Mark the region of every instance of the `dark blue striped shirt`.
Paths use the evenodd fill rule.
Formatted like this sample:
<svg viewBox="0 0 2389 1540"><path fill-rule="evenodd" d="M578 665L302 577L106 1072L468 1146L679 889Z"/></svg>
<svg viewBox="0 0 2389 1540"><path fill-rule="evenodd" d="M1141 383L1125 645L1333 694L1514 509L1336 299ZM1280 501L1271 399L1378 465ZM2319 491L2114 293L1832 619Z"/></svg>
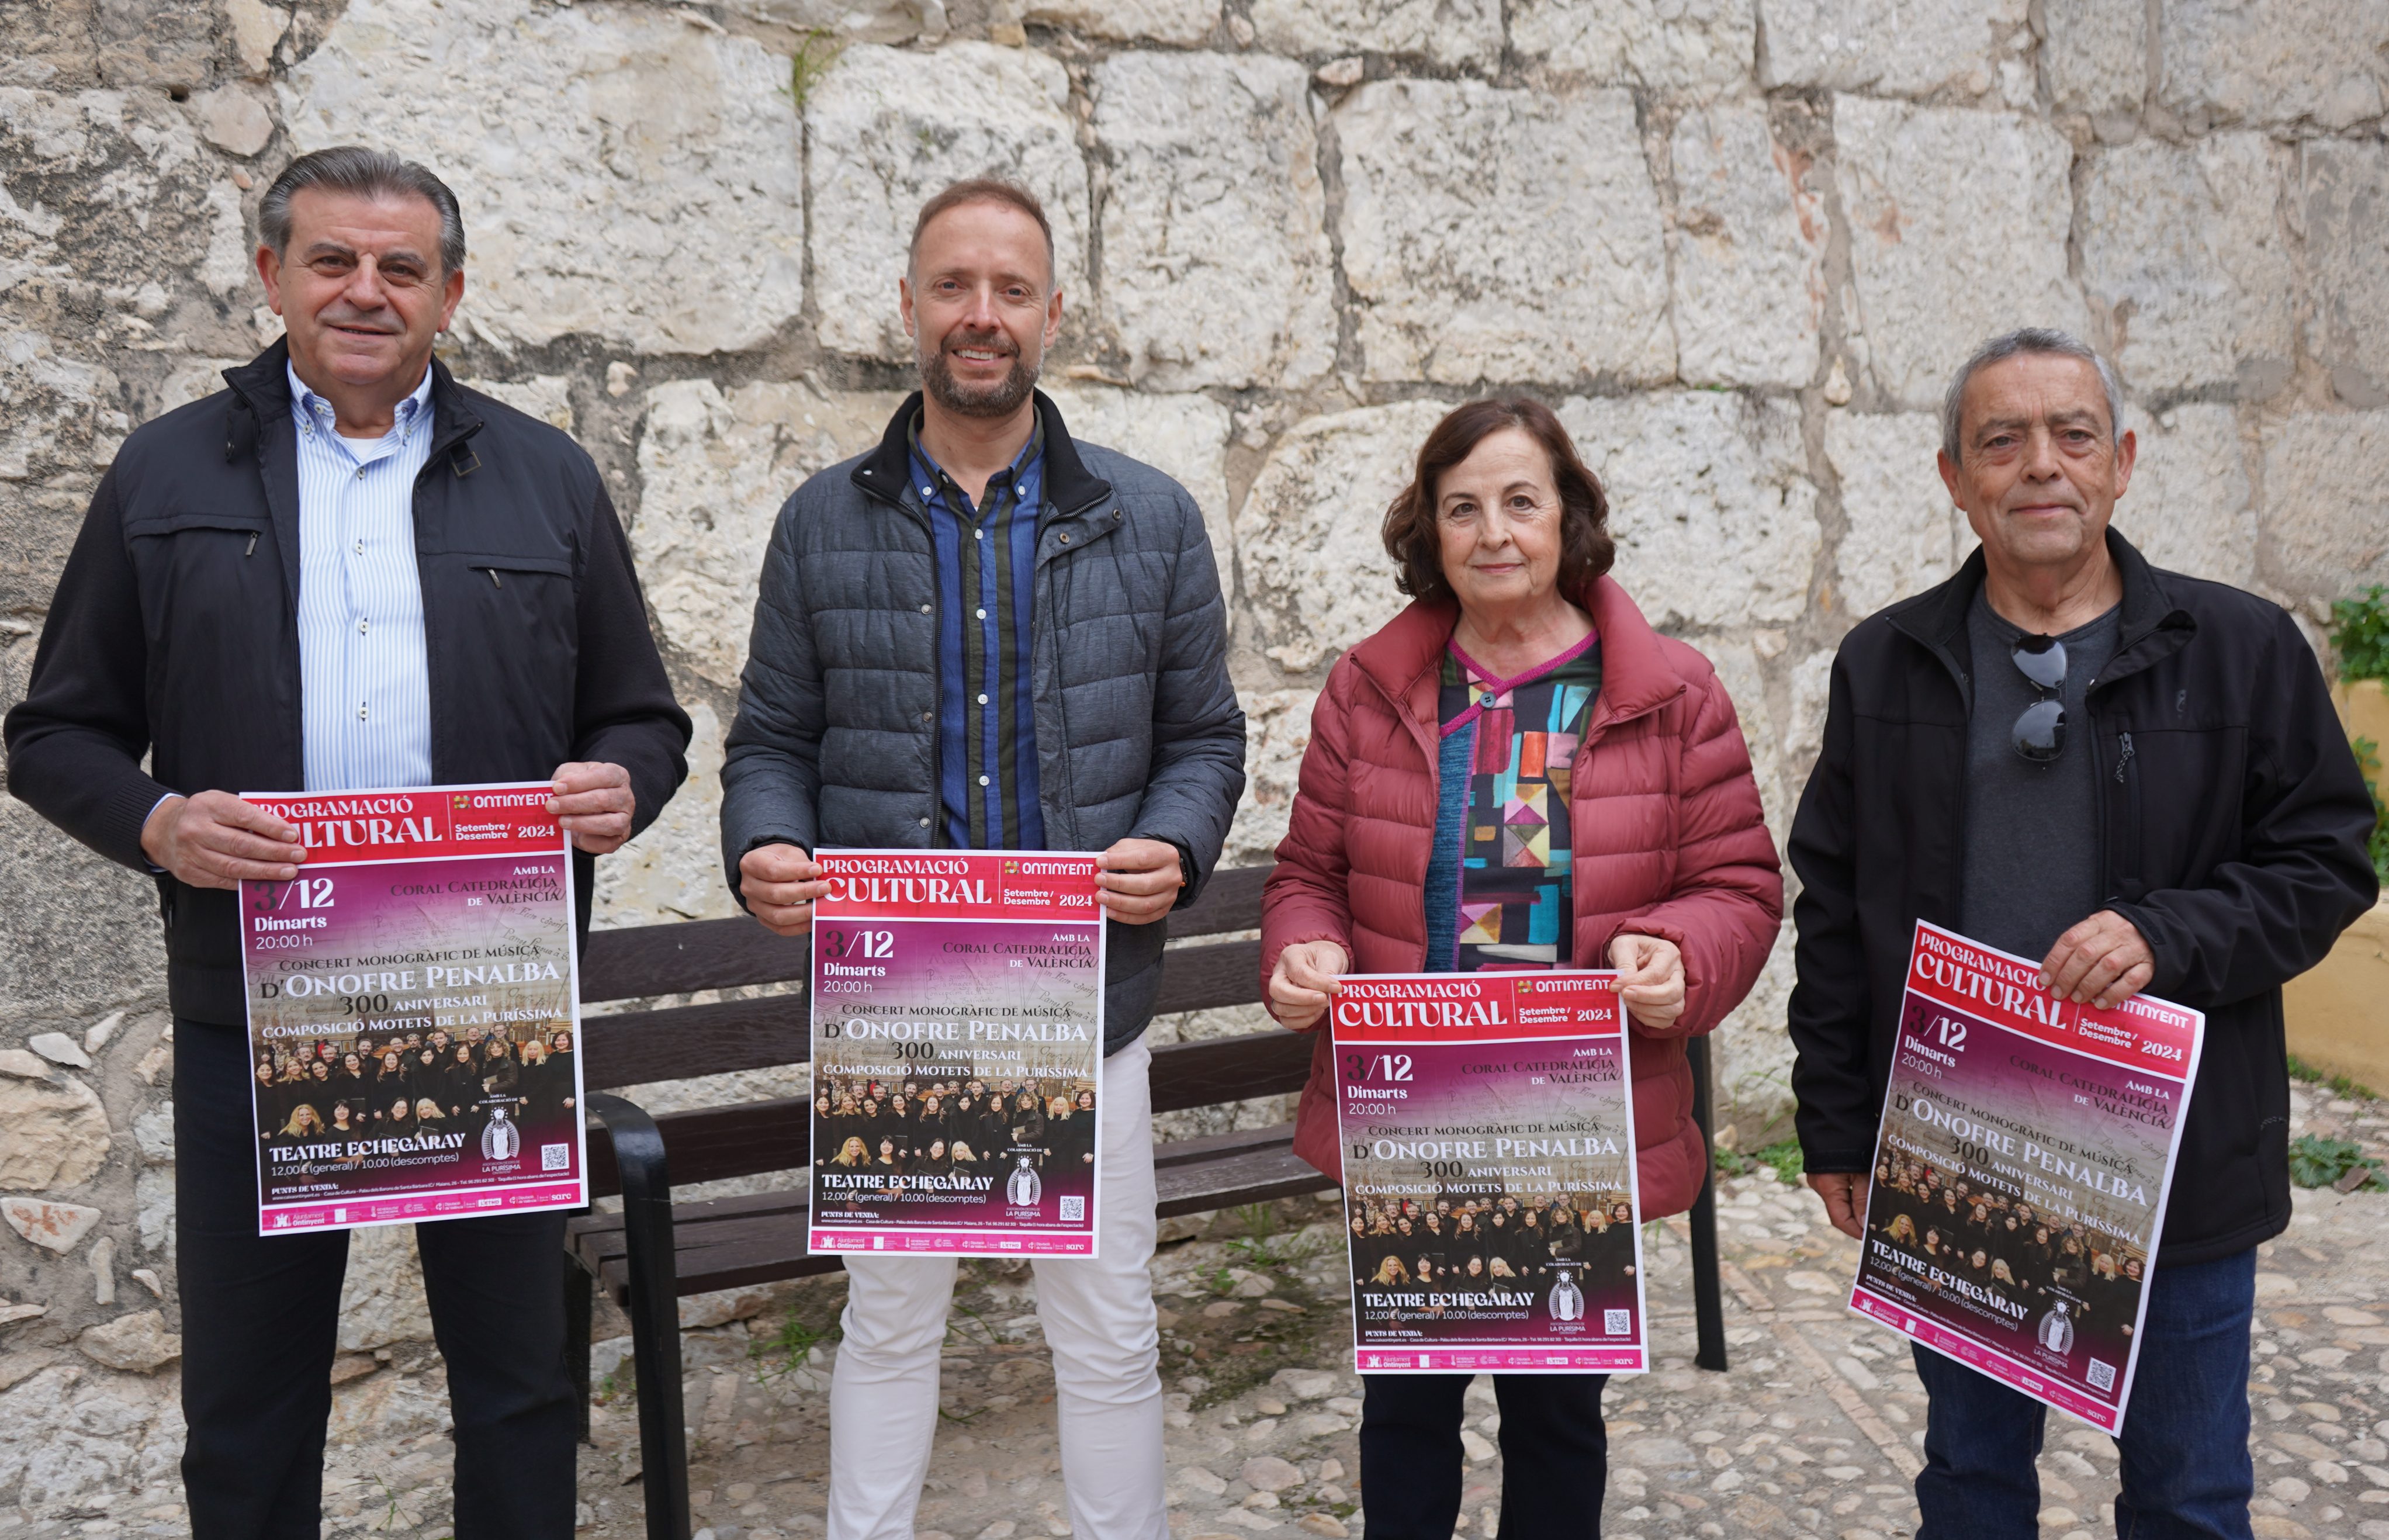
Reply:
<svg viewBox="0 0 2389 1540"><path fill-rule="evenodd" d="M1041 423L1006 475L990 479L977 508L962 487L936 465L919 442L917 418L912 430L910 464L915 486L929 512L939 591L938 754L944 845L951 848L1037 850L1044 847L1031 682L1035 559L1043 507Z"/></svg>

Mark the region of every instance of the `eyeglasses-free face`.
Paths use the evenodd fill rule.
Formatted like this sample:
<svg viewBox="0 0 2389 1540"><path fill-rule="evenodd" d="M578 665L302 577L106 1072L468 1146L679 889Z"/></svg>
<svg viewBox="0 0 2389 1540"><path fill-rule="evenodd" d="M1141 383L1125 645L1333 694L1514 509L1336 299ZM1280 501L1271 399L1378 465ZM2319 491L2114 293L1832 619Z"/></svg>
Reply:
<svg viewBox="0 0 2389 1540"><path fill-rule="evenodd" d="M2064 744L2066 721L2062 700L2052 694L2043 696L2024 710L2012 727L2012 740L2018 754L2036 764L2047 764L2060 757ZM2011 650L2012 661L2038 691L2060 691L2066 674L2067 656L2063 645L2053 637L2037 635L2021 637Z"/></svg>

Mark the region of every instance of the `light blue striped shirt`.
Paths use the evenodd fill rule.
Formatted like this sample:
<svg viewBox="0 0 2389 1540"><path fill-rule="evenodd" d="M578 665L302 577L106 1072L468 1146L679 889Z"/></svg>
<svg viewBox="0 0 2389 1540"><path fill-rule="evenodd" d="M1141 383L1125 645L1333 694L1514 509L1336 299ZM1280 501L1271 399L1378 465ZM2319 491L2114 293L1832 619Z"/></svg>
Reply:
<svg viewBox="0 0 2389 1540"><path fill-rule="evenodd" d="M302 727L305 789L313 792L428 785L432 779L429 687L412 493L431 448L430 371L420 386L396 407L392 430L378 441L344 439L336 431L334 408L290 372L289 384L298 435L300 569L298 627L302 675Z"/></svg>

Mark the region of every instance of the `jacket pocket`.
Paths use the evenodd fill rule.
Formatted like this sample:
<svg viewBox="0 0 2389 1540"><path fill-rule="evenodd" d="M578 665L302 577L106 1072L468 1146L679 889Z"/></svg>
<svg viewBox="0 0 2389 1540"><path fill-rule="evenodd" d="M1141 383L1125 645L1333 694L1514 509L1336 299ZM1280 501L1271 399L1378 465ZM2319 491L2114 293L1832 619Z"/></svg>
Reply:
<svg viewBox="0 0 2389 1540"><path fill-rule="evenodd" d="M573 562L562 556L489 553L451 552L441 554L439 559L483 575L496 587L502 589L508 575L523 578L543 574L571 579L574 575Z"/></svg>
<svg viewBox="0 0 2389 1540"><path fill-rule="evenodd" d="M202 530L226 532L263 532L270 522L265 513L231 510L184 510L172 512L137 516L127 520L123 528L128 540L147 536L173 534L186 531Z"/></svg>
<svg viewBox="0 0 2389 1540"><path fill-rule="evenodd" d="M275 613L282 602L285 577L264 511L193 509L145 514L127 520L123 527L126 550L143 597L142 606L150 641L172 656L196 659L211 655L231 637L254 638L259 615Z"/></svg>

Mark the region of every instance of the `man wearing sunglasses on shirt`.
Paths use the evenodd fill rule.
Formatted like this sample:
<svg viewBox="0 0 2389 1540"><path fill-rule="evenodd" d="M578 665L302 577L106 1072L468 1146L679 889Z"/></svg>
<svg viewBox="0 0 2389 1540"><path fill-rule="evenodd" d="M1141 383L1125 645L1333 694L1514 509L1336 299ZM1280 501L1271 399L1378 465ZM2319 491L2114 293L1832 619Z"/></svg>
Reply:
<svg viewBox="0 0 2389 1540"><path fill-rule="evenodd" d="M2315 965L2378 893L2365 848L2374 814L2312 650L2282 609L2241 590L2154 569L2108 524L2136 454L2112 372L2089 348L2060 332L2025 328L1984 344L1953 379L1943 404L1940 474L1982 545L1951 579L1867 619L1846 636L1833 665L1822 749L1795 818L1787 853L1797 874L1797 982L1788 1010L1805 1168L1836 1227L1859 1236L1914 923L1921 917L2041 964L2052 994L2111 1006L2141 990L2206 1011L2209 1033L2183 1136L2174 1189L2150 1295L2139 1377L2119 1443L2118 1534L2247 1537L2253 1482L2246 1388L2256 1246L2288 1226L2287 1079L2280 985ZM1922 1540L2035 1536L2043 1407L1971 1369L1920 1348L1914 1357L1931 1405L1919 1496Z"/></svg>

